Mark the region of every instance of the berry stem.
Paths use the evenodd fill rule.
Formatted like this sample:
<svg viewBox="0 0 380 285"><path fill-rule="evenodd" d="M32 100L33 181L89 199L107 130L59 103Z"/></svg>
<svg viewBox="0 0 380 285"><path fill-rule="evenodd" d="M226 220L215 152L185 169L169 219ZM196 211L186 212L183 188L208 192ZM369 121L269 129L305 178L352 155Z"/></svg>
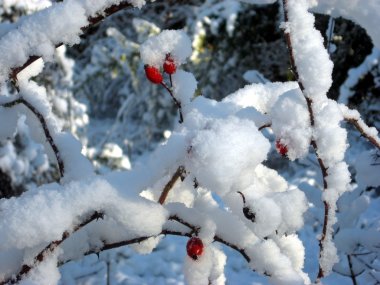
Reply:
<svg viewBox="0 0 380 285"><path fill-rule="evenodd" d="M180 119L179 118L179 123L183 123L183 117L181 103L175 98L173 93L171 89L172 88L170 88L163 82L161 82L161 84L169 93L173 100L179 111Z"/></svg>
<svg viewBox="0 0 380 285"><path fill-rule="evenodd" d="M170 84L171 89L173 87L172 78L172 74L169 74Z"/></svg>

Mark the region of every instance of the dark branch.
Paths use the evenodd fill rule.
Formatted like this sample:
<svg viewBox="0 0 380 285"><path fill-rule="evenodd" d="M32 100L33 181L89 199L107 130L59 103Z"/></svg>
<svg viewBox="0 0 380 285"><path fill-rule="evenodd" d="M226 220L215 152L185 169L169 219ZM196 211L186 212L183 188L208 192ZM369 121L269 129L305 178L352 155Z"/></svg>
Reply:
<svg viewBox="0 0 380 285"><path fill-rule="evenodd" d="M180 119L179 118L179 123L183 123L183 116L181 102L176 99L173 93L171 88L170 88L163 82L161 82L161 85L167 90L171 97L177 107L179 111Z"/></svg>
<svg viewBox="0 0 380 285"><path fill-rule="evenodd" d="M42 114L30 103L20 96L19 98L13 101L5 103L0 105L1 106L5 108L10 108L15 106L19 104L23 104L26 107L36 116L40 123L43 129L45 136L53 151L55 155L57 161L60 174L61 178L64 176L65 167L58 148L53 138L49 129L46 121Z"/></svg>
<svg viewBox="0 0 380 285"><path fill-rule="evenodd" d="M353 268L351 257L352 256L348 255L347 256L350 272L350 276L353 283L353 285L357 285L356 277L354 273Z"/></svg>

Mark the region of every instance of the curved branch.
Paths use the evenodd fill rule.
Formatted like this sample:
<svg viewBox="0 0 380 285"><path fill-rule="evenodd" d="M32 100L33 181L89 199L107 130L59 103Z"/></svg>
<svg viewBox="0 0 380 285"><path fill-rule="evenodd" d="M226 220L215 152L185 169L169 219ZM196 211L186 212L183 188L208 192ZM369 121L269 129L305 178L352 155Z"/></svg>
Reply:
<svg viewBox="0 0 380 285"><path fill-rule="evenodd" d="M44 117L33 105L23 98L21 97L20 97L10 102L0 104L0 106L6 108L10 108L15 106L19 104L21 104L28 108L37 118L39 121L43 129L45 136L53 151L55 155L57 161L60 174L61 178L64 176L65 166L60 154L60 152L53 138L49 129L46 121Z"/></svg>

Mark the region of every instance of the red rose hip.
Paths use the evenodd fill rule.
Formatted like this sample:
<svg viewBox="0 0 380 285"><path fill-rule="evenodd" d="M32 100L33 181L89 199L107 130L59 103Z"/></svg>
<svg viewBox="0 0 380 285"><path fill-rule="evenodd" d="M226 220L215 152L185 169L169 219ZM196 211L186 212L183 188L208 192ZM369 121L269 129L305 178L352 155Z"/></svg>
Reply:
<svg viewBox="0 0 380 285"><path fill-rule="evenodd" d="M161 73L156 67L148 65L145 65L144 69L145 69L146 76L148 80L155 84L161 84L163 80L163 77Z"/></svg>
<svg viewBox="0 0 380 285"><path fill-rule="evenodd" d="M287 154L288 150L287 146L281 143L282 142L278 139L277 141L276 139L276 148L277 152L281 154L283 156L285 156Z"/></svg>
<svg viewBox="0 0 380 285"><path fill-rule="evenodd" d="M187 245L186 247L188 256L192 258L193 260L197 260L199 256L203 253L204 247L202 240L197 237L193 237L188 240Z"/></svg>
<svg viewBox="0 0 380 285"><path fill-rule="evenodd" d="M165 61L163 65L164 72L171 75L172 73L173 75L176 71L176 65L173 58L172 58L170 54L169 53L166 57Z"/></svg>

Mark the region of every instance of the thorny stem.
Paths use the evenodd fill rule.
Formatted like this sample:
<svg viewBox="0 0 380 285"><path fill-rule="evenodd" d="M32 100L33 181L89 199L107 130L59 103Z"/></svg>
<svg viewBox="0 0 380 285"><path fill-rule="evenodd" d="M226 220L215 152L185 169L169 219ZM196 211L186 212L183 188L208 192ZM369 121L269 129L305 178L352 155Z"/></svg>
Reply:
<svg viewBox="0 0 380 285"><path fill-rule="evenodd" d="M180 177L182 181L183 181L185 177L186 171L184 167L183 166L179 166L176 171L173 175L172 177L165 186L159 198L158 203L162 204L160 205L164 204L165 201L170 191L174 186L176 182Z"/></svg>
<svg viewBox="0 0 380 285"><path fill-rule="evenodd" d="M84 32L89 28L99 23L106 18L115 13L126 8L130 8L134 6L128 2L130 1L124 1L119 4L115 5L113 5L103 11L96 16L88 18L88 23L90 23L86 26L81 28L82 32ZM17 67L12 68L10 72L9 77L13 80L17 79L17 74L23 70L34 62L40 58L40 56L39 56L34 55L29 57L27 61L22 65ZM56 48L63 45L63 43L56 44Z"/></svg>
<svg viewBox="0 0 380 285"><path fill-rule="evenodd" d="M40 252L36 256L33 261L31 265L26 264L22 265L21 269L18 274L7 280L0 281L0 285L11 284L15 284L22 280L23 277L27 274L40 263L44 261L44 260L48 254L54 252L54 250L68 238L69 238L71 234L77 231L87 225L91 222L98 219L103 218L103 214L98 212L94 212L90 217L80 224L75 227L70 234L67 230L62 234L62 238L59 240L53 241Z"/></svg>
<svg viewBox="0 0 380 285"><path fill-rule="evenodd" d="M40 123L43 129L45 136L53 151L55 155L57 161L60 174L61 178L64 176L65 166L60 154L60 152L53 138L49 129L46 121L44 117L33 105L23 98L21 97L20 97L10 102L5 103L0 105L1 106L5 108L10 108L15 106L19 104L23 104L26 107L36 116Z"/></svg>
<svg viewBox="0 0 380 285"><path fill-rule="evenodd" d="M295 61L294 52L292 46L291 37L289 32L285 32L285 36L288 48L292 70L300 88L306 100L309 113L310 120L310 124L312 128L315 126L315 119L313 110L312 106L313 102L305 93L305 89L303 84L300 79L297 67ZM324 220L321 238L319 242L320 252L320 256L323 249L323 242L326 237L329 211L330 205L324 200ZM324 192L328 187L326 179L328 175L326 166L325 166L323 161L318 155L318 147L316 141L312 138L311 143L317 156L318 162L323 176ZM289 22L287 6L288 8L288 0L283 0L283 4L284 12L285 22ZM321 267L321 264L319 264L319 270L317 280L324 277L324 273Z"/></svg>
<svg viewBox="0 0 380 285"><path fill-rule="evenodd" d="M162 80L161 84L169 93L172 99L177 107L179 111L180 119L179 118L179 123L183 123L183 116L182 111L181 102L176 99L171 89L172 88L169 88Z"/></svg>

